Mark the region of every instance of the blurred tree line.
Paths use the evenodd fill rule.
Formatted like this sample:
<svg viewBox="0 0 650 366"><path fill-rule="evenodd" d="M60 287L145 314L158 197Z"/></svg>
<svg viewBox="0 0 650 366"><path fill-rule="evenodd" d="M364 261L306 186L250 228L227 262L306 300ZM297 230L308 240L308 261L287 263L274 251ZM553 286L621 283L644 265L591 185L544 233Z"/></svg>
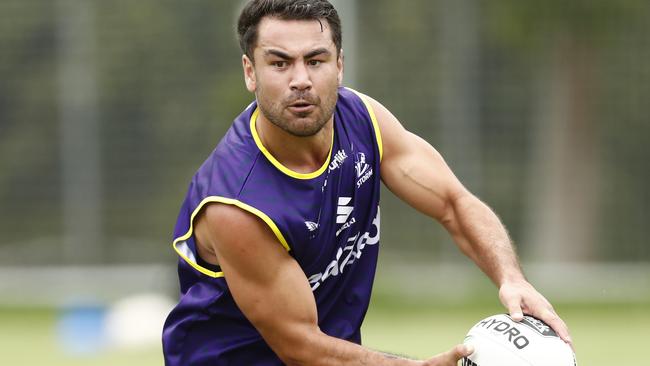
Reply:
<svg viewBox="0 0 650 366"><path fill-rule="evenodd" d="M524 259L647 261L650 208L650 168L650 125L647 120L650 86L650 3L640 0L516 1L483 2L467 0L408 1L356 0L356 24L344 24L344 41L352 33L358 41L354 86L384 103L406 126L436 146L464 182L499 213L520 246ZM0 264L154 262L175 260L170 245L172 227L190 177L216 144L233 119L253 98L244 88L234 24L240 1L158 1L6 0L0 3L0 254ZM91 106L98 120L97 140L82 141L97 149L100 176L97 236L85 245L90 255L76 257L61 250L69 232L84 229L64 224L62 137L61 71L66 60L62 25L74 17L75 1L89 8L92 51L77 61L91 65L89 76L96 87L96 99ZM445 258L456 257L443 230L387 194L383 195L383 240L385 251Z"/></svg>

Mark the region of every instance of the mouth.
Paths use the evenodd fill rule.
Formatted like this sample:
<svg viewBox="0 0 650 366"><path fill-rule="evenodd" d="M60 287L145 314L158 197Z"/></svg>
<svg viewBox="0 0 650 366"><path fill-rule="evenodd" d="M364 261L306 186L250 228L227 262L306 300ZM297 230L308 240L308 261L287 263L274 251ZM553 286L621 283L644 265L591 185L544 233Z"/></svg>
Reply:
<svg viewBox="0 0 650 366"><path fill-rule="evenodd" d="M307 101L303 100L299 100L292 103L287 108L295 114L302 114L311 112L315 107L315 105Z"/></svg>

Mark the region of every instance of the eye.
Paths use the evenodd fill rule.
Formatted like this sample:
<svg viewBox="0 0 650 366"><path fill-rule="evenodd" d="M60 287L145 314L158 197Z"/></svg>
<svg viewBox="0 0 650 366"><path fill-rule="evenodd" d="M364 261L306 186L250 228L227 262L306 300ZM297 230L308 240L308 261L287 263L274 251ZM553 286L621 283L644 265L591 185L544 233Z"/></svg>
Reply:
<svg viewBox="0 0 650 366"><path fill-rule="evenodd" d="M319 66L322 62L323 61L317 60L309 60L308 63L309 66Z"/></svg>
<svg viewBox="0 0 650 366"><path fill-rule="evenodd" d="M287 61L274 61L270 63L272 64L271 65L277 68L284 68L288 65Z"/></svg>

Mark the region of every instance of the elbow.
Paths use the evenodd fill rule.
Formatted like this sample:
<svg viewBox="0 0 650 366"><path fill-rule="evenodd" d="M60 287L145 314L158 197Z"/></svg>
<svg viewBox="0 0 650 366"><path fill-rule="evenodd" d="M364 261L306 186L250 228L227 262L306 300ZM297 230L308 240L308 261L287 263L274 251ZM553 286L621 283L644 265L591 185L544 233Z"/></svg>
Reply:
<svg viewBox="0 0 650 366"><path fill-rule="evenodd" d="M448 200L445 204L445 209L443 214L439 220L451 236L462 253L474 260L476 259L476 254L473 249L470 231L471 225L468 226L468 221L472 221L468 217L472 216L471 211L475 210L475 205L481 201L470 193L464 193L456 196Z"/></svg>
<svg viewBox="0 0 650 366"><path fill-rule="evenodd" d="M441 214L438 219L439 221L450 233L455 234L460 230L459 223L459 219L460 213L473 201L478 199L469 192L465 190L460 190L447 196L443 203L443 207L441 211Z"/></svg>
<svg viewBox="0 0 650 366"><path fill-rule="evenodd" d="M301 346L297 344L293 346L282 349L276 351L277 356L281 359L284 364L288 366L299 366L312 365L310 357L307 353L307 348Z"/></svg>

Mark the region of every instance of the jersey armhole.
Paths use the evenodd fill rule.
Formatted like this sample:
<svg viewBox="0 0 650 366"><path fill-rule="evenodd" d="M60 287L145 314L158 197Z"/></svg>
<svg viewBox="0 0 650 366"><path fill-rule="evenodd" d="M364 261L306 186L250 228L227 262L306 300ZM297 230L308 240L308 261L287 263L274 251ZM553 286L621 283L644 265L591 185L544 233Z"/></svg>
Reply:
<svg viewBox="0 0 650 366"><path fill-rule="evenodd" d="M355 90L350 88L345 88L353 92L360 98L364 105L370 117L374 130L379 152L380 159L380 163L383 157L383 145L382 140L381 133L375 113L373 108L368 99L368 97Z"/></svg>
<svg viewBox="0 0 650 366"><path fill-rule="evenodd" d="M292 250L280 230L273 220L267 215L256 208L238 200L219 196L210 196L203 199L193 212L190 219L190 226L188 231L183 235L173 240L172 245L177 254L191 266L201 273L214 278L225 277L222 271L216 272L202 266L198 262L196 257L190 248L186 241L193 235L194 223L194 219L205 205L209 203L219 203L233 205L253 214L261 219L268 225L284 248L288 251Z"/></svg>

